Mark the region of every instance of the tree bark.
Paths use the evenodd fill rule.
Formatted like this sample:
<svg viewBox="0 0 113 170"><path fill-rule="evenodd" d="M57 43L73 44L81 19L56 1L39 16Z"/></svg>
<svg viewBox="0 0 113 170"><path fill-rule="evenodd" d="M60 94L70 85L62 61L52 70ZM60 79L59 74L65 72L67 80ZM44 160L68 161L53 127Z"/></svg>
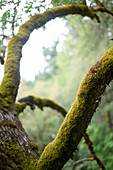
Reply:
<svg viewBox="0 0 113 170"><path fill-rule="evenodd" d="M18 169L21 164L23 160L24 162L27 158L27 156L32 157L35 159L38 159L39 157L38 152L38 148L36 144L34 144L34 148L33 149L33 144L28 137L28 136L21 124L21 123L16 113L17 112L11 111L6 112L1 110L0 111L0 169ZM28 166L30 162L28 160ZM21 161L20 158L20 154L21 156ZM18 150L17 148L18 146Z"/></svg>

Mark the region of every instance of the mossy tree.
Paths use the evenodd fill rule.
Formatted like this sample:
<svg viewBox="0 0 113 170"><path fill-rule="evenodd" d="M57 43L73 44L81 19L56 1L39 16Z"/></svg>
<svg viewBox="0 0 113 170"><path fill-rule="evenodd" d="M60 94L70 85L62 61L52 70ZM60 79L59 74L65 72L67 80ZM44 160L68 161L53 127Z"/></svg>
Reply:
<svg viewBox="0 0 113 170"><path fill-rule="evenodd" d="M17 111L23 110L23 108L27 105L24 103L20 105L15 105L16 98L20 82L20 62L22 55L22 48L29 38L29 37L33 30L39 28L52 19L53 19L71 14L72 15L77 15L86 16L91 19L95 19L94 22L101 22L97 12L104 12L113 17L113 12L108 9L99 1L95 1L95 3L90 6L87 6L87 3L83 1L83 3L79 4L68 4L64 6L58 6L47 10L46 12L34 15L30 19L20 26L18 33L12 37L9 41L7 49L7 56L4 67L4 76L0 86L0 163L1 169L42 169L61 169L68 160L70 158L71 158L77 147L89 124L94 113L100 102L101 96L104 92L106 87L110 82L113 78L113 47L110 48L94 66L92 66L83 79L80 85L78 93L74 102L68 113L65 118L56 137L45 149L43 153L39 156L37 146L29 139L27 134L24 129L18 117ZM38 105L36 100L35 103L38 107L43 108L43 104L42 99L39 98ZM46 99L46 104L51 104L51 100L47 103ZM33 105L28 104L33 108ZM54 105L50 107L54 107Z"/></svg>

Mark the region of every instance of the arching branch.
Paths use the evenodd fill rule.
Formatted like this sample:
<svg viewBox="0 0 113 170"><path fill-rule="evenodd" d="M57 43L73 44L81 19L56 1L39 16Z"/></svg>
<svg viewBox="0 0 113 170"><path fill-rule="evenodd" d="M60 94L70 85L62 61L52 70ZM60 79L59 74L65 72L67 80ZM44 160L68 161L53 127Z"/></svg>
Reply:
<svg viewBox="0 0 113 170"><path fill-rule="evenodd" d="M23 98L19 100L18 99L18 103L16 103L16 109L18 114L24 110L27 105L30 106L30 107L33 111L36 105L39 109L43 110L44 107L49 107L61 113L64 118L67 113L67 111L63 107L52 100L51 100L47 98L38 97L34 96L29 96L24 98Z"/></svg>
<svg viewBox="0 0 113 170"><path fill-rule="evenodd" d="M45 24L50 20L55 18L58 17L64 16L70 14L78 14L82 16L86 16L91 18L92 19L96 18L99 22L99 19L93 9L83 4L80 5L76 4L70 4L72 5L60 6L50 9L43 13L35 15L21 26L18 33L10 39L9 44L8 42L7 56L6 63L5 61L4 77L1 84L0 89L0 96L5 99L7 95L7 101L10 103L14 103L17 93L18 88L20 81L20 71L19 73L20 65L20 61L22 54L21 55L23 46L27 41L28 40L31 33L34 29L39 28Z"/></svg>
<svg viewBox="0 0 113 170"><path fill-rule="evenodd" d="M72 168L72 170L75 170L76 166L86 161L93 161L94 159L94 157L90 157L92 158L84 158L75 162Z"/></svg>

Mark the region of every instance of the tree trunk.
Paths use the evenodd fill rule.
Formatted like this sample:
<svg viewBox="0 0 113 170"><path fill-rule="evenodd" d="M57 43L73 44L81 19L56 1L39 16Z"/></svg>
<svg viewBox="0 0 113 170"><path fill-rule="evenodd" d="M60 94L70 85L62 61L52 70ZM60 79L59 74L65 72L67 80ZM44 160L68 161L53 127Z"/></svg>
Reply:
<svg viewBox="0 0 113 170"><path fill-rule="evenodd" d="M15 111L9 111L7 112L0 110L0 169L5 169L3 170L10 169L16 169L24 167L24 162L27 162L26 167L30 165L31 160L29 159L33 159L34 160L38 158L38 150L37 145L30 141L27 134L22 126L20 121Z"/></svg>

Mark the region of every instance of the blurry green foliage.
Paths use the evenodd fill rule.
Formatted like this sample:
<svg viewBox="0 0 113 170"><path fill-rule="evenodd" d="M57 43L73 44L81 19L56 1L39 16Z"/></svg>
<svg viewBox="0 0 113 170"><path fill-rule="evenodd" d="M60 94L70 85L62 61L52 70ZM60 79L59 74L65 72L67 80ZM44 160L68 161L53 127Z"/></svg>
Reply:
<svg viewBox="0 0 113 170"><path fill-rule="evenodd" d="M46 1L26 0L27 1L13 0L8 1L4 0L1 0L0 3L0 37L0 41L1 43L2 41L2 47L0 43L0 49L4 46L6 47L7 44L9 39L18 32L19 27L32 16L38 13L43 12L47 9L48 9L50 5L51 4L47 2L47 0Z"/></svg>

